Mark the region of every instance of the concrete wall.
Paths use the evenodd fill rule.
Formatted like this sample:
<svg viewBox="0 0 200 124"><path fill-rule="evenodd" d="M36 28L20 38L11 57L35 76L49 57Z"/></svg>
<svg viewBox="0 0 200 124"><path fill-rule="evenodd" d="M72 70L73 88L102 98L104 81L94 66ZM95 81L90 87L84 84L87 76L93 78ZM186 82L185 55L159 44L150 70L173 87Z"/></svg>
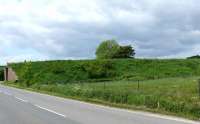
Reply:
<svg viewBox="0 0 200 124"><path fill-rule="evenodd" d="M5 67L7 68L4 68L4 77L5 81L14 81L18 80L18 78L16 74L13 70L13 69L9 67Z"/></svg>

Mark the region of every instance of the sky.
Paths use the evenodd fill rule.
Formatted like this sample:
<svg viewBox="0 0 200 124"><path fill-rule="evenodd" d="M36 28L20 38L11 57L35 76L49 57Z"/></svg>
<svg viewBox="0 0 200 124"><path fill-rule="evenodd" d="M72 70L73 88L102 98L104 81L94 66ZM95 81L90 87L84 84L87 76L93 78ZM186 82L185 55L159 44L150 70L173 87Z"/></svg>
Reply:
<svg viewBox="0 0 200 124"><path fill-rule="evenodd" d="M145 58L181 58L193 55L200 54L200 0L0 0L0 64L5 64L8 62L17 62L27 60L33 60L31 61L42 60L69 59L91 59L95 58L95 50L100 43L104 40L111 39L115 39L122 45L132 45L136 51L136 57Z"/></svg>

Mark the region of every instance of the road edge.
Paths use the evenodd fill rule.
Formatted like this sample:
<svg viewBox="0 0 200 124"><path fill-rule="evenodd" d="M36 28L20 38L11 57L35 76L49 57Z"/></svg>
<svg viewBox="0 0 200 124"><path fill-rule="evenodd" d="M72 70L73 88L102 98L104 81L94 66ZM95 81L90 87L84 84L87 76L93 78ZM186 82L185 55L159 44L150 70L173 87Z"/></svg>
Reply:
<svg viewBox="0 0 200 124"><path fill-rule="evenodd" d="M69 100L93 106L103 109L107 109L111 110L120 111L131 113L139 115L152 117L169 120L180 122L195 124L200 124L200 121L198 120L190 120L186 118L176 116L171 114L161 113L157 111L155 111L148 109L134 108L136 109L125 107L120 106L111 104L105 102L94 100L84 99L73 97L61 96L63 95L55 93L44 91L40 91L30 88L24 88L13 85L9 85L2 83L0 85L1 85L7 88L12 88L16 90L20 90L24 92L32 93L40 95L54 97L58 99L67 100Z"/></svg>

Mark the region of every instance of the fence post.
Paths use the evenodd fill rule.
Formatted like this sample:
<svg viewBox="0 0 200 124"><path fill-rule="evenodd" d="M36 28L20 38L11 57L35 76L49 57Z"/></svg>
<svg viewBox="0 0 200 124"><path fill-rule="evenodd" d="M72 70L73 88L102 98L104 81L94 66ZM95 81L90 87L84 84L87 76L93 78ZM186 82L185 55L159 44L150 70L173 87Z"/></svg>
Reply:
<svg viewBox="0 0 200 124"><path fill-rule="evenodd" d="M138 79L138 92L140 89L140 81Z"/></svg>
<svg viewBox="0 0 200 124"><path fill-rule="evenodd" d="M200 78L198 81L198 89L199 99L200 97Z"/></svg>

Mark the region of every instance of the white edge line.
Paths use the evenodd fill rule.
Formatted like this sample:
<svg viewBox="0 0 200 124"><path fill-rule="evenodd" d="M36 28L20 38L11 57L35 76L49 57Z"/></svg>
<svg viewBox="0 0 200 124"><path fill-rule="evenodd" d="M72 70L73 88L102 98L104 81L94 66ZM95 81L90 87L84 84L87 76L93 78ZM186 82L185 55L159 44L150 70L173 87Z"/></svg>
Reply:
<svg viewBox="0 0 200 124"><path fill-rule="evenodd" d="M17 99L23 102L27 102L26 103L29 101L19 98L20 97L14 97Z"/></svg>
<svg viewBox="0 0 200 124"><path fill-rule="evenodd" d="M61 116L65 118L66 116L63 114L61 114L52 110L42 107L38 105L33 105L39 108L47 111L55 114Z"/></svg>
<svg viewBox="0 0 200 124"><path fill-rule="evenodd" d="M26 90L19 89L11 87L4 86L7 88L14 89L14 90L23 91L29 93L37 94L39 95L53 97L58 99L67 100L78 102L83 104L90 105L104 109L114 110L118 111L127 112L135 114L139 114L145 116L153 117L167 120L171 120L174 121L187 123L192 124L200 124L199 121L188 120L183 118L176 117L165 115L159 115L159 113L156 114L148 112L137 111L118 108L107 106L106 106L95 104L90 103L77 100L69 99L56 96L48 95L49 94L44 94L37 92L30 91ZM61 115L63 116L61 117L65 117L67 116L58 113L58 115L62 116ZM34 106L41 108L42 109L44 108L37 105ZM58 112L54 112L53 110L53 113L57 114L56 113ZM49 112L52 112L51 109ZM48 111L48 109L46 110Z"/></svg>
<svg viewBox="0 0 200 124"><path fill-rule="evenodd" d="M95 108L103 109L119 111L124 112L128 112L133 114L137 114L139 115L153 117L162 119L174 121L187 123L192 124L200 124L197 120L197 122L195 121L189 120L182 118L170 116L165 115L161 115L154 113L156 114L148 112L137 111L133 111L119 108L115 108L108 106L97 105L95 104L87 103L80 101L79 101L80 103L85 104L91 105L97 107Z"/></svg>

